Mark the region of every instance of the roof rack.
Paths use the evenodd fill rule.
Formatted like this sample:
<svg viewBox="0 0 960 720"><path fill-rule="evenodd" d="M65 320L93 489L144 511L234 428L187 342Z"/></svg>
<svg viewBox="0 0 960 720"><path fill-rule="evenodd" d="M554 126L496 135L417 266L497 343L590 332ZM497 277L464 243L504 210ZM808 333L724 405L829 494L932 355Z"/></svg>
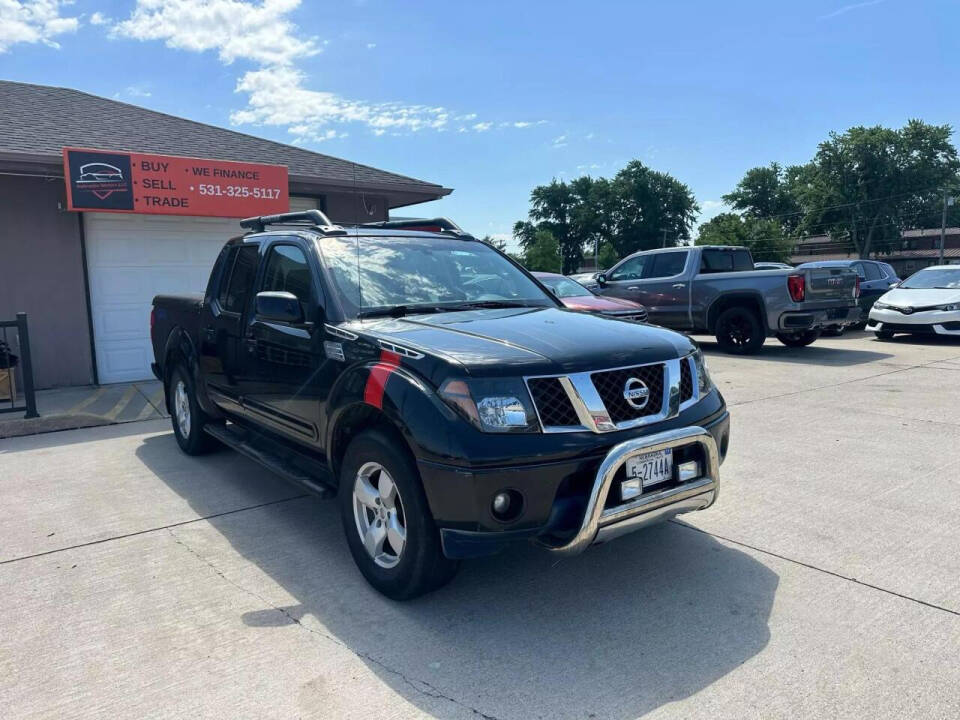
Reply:
<svg viewBox="0 0 960 720"><path fill-rule="evenodd" d="M471 234L465 231L449 218L442 217L434 218L412 218L364 223L359 226L361 227L406 230L448 233L464 238L475 239Z"/></svg>
<svg viewBox="0 0 960 720"><path fill-rule="evenodd" d="M345 229L331 222L329 218L319 210L315 209L271 215L250 217L240 221L240 226L253 232L263 232L268 225L293 225L308 226L325 234L332 235L347 234Z"/></svg>

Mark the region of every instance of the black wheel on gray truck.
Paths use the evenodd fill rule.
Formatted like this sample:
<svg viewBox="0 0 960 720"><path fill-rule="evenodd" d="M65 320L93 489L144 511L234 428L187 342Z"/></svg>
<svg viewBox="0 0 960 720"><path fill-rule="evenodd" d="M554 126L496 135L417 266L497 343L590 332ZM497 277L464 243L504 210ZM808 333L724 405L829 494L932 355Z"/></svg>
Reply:
<svg viewBox="0 0 960 720"><path fill-rule="evenodd" d="M776 337L783 344L788 347L796 348L808 346L818 339L821 333L819 329L808 330L789 333L778 333Z"/></svg>
<svg viewBox="0 0 960 720"><path fill-rule="evenodd" d="M715 335L720 348L726 352L733 354L745 355L756 353L762 347L765 337L764 329L759 318L754 310L743 306L736 306L724 310L717 319L715 327Z"/></svg>
<svg viewBox="0 0 960 720"><path fill-rule="evenodd" d="M174 433L178 444L183 451L190 455L198 455L206 453L216 448L218 444L213 437L204 432L203 427L210 419L197 403L194 380L182 364L173 368L167 388L168 402Z"/></svg>
<svg viewBox="0 0 960 720"><path fill-rule="evenodd" d="M443 556L439 530L433 521L416 467L409 455L386 432L371 430L358 435L350 444L341 465L339 485L339 501L343 526L351 553L362 574L375 589L393 600L410 599L434 590L449 582L457 571L458 563Z"/></svg>

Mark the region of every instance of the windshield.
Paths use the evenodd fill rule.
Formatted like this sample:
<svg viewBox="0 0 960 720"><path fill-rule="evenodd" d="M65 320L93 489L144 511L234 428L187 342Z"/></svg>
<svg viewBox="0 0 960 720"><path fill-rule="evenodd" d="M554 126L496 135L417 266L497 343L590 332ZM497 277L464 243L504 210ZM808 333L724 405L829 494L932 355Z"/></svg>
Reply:
<svg viewBox="0 0 960 720"><path fill-rule="evenodd" d="M550 289L559 298L590 296L592 293L586 288L575 281L563 276L558 276L548 275L546 276L539 276L540 281Z"/></svg>
<svg viewBox="0 0 960 720"><path fill-rule="evenodd" d="M901 285L902 288L917 289L960 289L960 268L955 269L925 269L919 271L906 280Z"/></svg>
<svg viewBox="0 0 960 720"><path fill-rule="evenodd" d="M397 309L398 313L431 312L460 309L475 303L492 306L537 306L556 307L555 303L524 273L502 256L482 242L448 238L364 236L360 237L326 236L318 242L333 281L339 292L345 312L352 317L367 314L380 314L373 311Z"/></svg>

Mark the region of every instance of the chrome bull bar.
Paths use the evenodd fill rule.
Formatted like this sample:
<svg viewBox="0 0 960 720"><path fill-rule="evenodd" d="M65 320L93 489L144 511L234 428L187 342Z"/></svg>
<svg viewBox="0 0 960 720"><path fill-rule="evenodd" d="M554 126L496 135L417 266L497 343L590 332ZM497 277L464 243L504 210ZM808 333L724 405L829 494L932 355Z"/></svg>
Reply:
<svg viewBox="0 0 960 720"><path fill-rule="evenodd" d="M602 542L653 523L668 519L678 514L707 508L715 501L718 491L720 461L716 442L711 434L702 427L693 426L663 432L622 442L611 449L598 469L580 529L569 542L558 546L547 545L547 550L564 555L578 554L592 544ZM631 457L662 450L698 443L703 449L706 462L704 472L699 478L665 490L642 495L632 501L610 508L604 508L617 471Z"/></svg>

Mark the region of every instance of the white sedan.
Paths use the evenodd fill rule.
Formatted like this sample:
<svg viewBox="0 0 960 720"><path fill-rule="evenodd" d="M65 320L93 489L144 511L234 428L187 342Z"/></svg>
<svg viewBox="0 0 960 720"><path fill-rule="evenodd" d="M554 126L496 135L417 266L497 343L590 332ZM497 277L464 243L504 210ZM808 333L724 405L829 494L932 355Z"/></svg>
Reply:
<svg viewBox="0 0 960 720"><path fill-rule="evenodd" d="M878 338L887 339L898 333L934 334L960 337L960 265L931 266L917 272L883 295L874 303L870 311L867 330L875 332Z"/></svg>

